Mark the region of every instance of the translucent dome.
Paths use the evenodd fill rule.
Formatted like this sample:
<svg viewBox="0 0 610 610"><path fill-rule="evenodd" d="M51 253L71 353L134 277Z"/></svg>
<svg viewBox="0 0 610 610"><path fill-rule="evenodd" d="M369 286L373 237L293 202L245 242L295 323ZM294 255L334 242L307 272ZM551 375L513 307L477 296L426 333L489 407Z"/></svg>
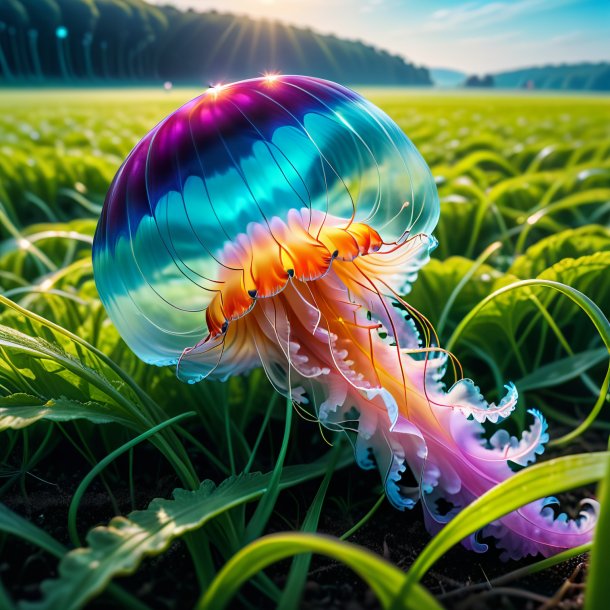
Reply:
<svg viewBox="0 0 610 610"><path fill-rule="evenodd" d="M133 351L146 362L162 365L176 363L183 351L209 334L205 311L219 289L223 250L246 232L251 223L269 227L272 219L286 220L291 210L343 219L345 226L361 222L375 230L386 244L401 243L411 235L431 233L438 221L439 203L431 172L411 141L386 114L358 94L332 82L301 76L272 76L211 88L164 119L137 144L117 173L107 195L93 245L94 274L101 298L114 324Z"/></svg>

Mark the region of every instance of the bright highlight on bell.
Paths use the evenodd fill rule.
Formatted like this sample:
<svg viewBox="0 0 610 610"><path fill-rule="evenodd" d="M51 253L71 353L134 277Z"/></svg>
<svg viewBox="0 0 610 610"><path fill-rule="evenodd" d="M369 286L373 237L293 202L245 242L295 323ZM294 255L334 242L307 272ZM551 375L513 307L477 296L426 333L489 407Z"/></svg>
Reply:
<svg viewBox="0 0 610 610"><path fill-rule="evenodd" d="M209 93L210 93L215 97L222 91L223 87L222 83L217 83L219 84L211 85L209 89Z"/></svg>
<svg viewBox="0 0 610 610"><path fill-rule="evenodd" d="M272 83L277 81L280 75L279 73L266 73L265 72L264 77L267 82Z"/></svg>
<svg viewBox="0 0 610 610"><path fill-rule="evenodd" d="M176 366L179 377L192 383L208 377L222 379L263 366L273 385L328 428L345 432L354 444L357 462L364 468L379 468L389 500L398 508L410 508L421 499L428 528L433 533L471 501L541 454L548 439L546 420L537 410L529 410L532 424L519 440L501 428L489 436L482 423L501 424L517 406L517 391L511 383L499 404L488 404L472 381L461 378L448 391L442 381L450 357L441 349L427 320L410 306L404 297L436 244L432 234L440 213L435 183L426 164L408 138L386 114L351 90L321 79L271 74L256 79L216 86L171 114L143 138L120 168L109 191L95 237L93 255L96 282L106 310L128 344L147 363ZM493 535L508 558L538 553L548 555L590 540L597 506L588 500L575 520L553 510L554 498L530 504L485 528L481 535ZM464 542L470 549L485 550L479 535Z"/></svg>

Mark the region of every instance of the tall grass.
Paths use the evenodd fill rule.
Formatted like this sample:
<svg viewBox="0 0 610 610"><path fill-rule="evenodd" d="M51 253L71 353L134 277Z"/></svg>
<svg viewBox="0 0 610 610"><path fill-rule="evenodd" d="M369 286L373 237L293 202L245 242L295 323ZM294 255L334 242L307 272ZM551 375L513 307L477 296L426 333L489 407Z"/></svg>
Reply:
<svg viewBox="0 0 610 610"><path fill-rule="evenodd" d="M443 344L458 355L466 371L488 393L500 392L505 381L512 378L520 391L519 415L523 423L527 408L535 406L547 416L555 443L552 459L518 473L473 503L435 537L405 572L370 551L341 540L377 520L379 489L362 490L359 498L345 497L332 483L352 461L349 449L311 424L292 416L292 407L275 396L261 371L221 383L180 384L169 370L146 366L132 355L109 322L95 290L90 259L93 231L109 181L131 147L162 117L196 92L174 90L170 94L145 91L6 93L0 100L0 494L0 525L3 561L10 561L9 548L30 544L58 560L58 576L44 581L38 594L21 601L20 608L81 608L98 595L121 607L145 608L151 599L136 600L133 580L119 586L113 579L138 572L147 556L163 553L180 539L192 564L192 573L181 577L196 582L196 607L218 609L237 598L242 606L295 607L302 597L313 554L323 554L352 568L375 593L384 608L438 608L458 595L427 590L419 583L433 564L460 540L511 510L540 497L604 480L601 496L605 501L610 485L606 448L610 426L607 412L610 291L610 107L604 98L405 94L401 92L365 92L404 128L431 166L439 188L442 209L435 257L422 272L408 299L435 324ZM79 480L69 482L72 500L50 532L8 508L59 475L65 453L70 451ZM604 575L609 566L603 538L610 522L606 501L594 544L586 607L603 608L609 592ZM108 497L105 525L91 519L81 507L95 481ZM557 557L514 570L510 565L491 582L499 585L574 556L569 551ZM322 516L339 506L349 524L331 537L320 534ZM150 471L165 473L176 487L171 499L153 499ZM277 561L292 557L283 591L264 571ZM11 608L24 590L6 578L0 588L0 607ZM475 583L467 589L472 595L485 589ZM296 503L296 517L285 507Z"/></svg>

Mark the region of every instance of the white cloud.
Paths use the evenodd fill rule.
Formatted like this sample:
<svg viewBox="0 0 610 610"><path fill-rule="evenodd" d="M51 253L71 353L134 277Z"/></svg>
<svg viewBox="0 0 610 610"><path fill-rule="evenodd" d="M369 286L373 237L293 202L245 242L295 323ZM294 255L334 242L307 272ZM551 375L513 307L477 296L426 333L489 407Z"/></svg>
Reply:
<svg viewBox="0 0 610 610"><path fill-rule="evenodd" d="M423 30L431 32L454 30L463 25L470 30L474 30L524 14L556 9L560 5L570 4L577 0L518 0L514 2L470 2L456 7L439 9L432 13L430 20L423 24Z"/></svg>
<svg viewBox="0 0 610 610"><path fill-rule="evenodd" d="M502 42L513 41L517 39L521 36L521 32L517 31L509 31L504 33L474 36L470 36L457 39L455 42L463 45L493 45Z"/></svg>
<svg viewBox="0 0 610 610"><path fill-rule="evenodd" d="M585 37L584 32L580 31L574 31L568 33L557 35L549 39L548 43L557 45L568 44L583 41Z"/></svg>
<svg viewBox="0 0 610 610"><path fill-rule="evenodd" d="M360 7L359 12L364 13L369 13L381 7L380 6L385 0L369 0L363 3Z"/></svg>

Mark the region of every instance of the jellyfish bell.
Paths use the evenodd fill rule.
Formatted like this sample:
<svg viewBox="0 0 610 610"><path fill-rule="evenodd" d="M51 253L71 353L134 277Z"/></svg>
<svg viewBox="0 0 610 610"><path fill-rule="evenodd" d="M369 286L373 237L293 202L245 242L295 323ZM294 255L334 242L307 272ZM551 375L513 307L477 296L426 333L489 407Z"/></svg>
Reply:
<svg viewBox="0 0 610 610"><path fill-rule="evenodd" d="M95 239L94 262L100 293L108 312L128 344L145 361L160 365L175 364L183 351L208 336L209 305L226 297L225 275L243 278L244 289L239 295L249 307L254 301L244 296L256 287L260 299L272 278L278 287L288 270L289 247L296 267L323 261L298 258L297 249L318 244L307 252L330 257L336 248L318 241L316 222L330 235L331 224L342 223L337 229L367 225L389 243L406 241L410 234L430 234L437 221L439 208L436 190L425 162L400 129L381 111L350 90L319 79L279 76L270 81L266 77L230 84L218 83L162 121L134 148L118 172L110 188ZM282 272L272 265L261 275L276 244L278 229L290 225L294 234L282 236L287 241L281 251ZM234 258L250 238L258 249L244 272ZM297 217L302 218L305 209L304 229L296 228ZM227 307L226 320L231 320L231 308ZM347 231L343 239L353 245Z"/></svg>
<svg viewBox="0 0 610 610"><path fill-rule="evenodd" d="M515 408L518 393L511 383L499 405L487 403L471 380L460 379L447 391L442 381L449 357L430 338L431 328L404 298L437 242L432 235L439 216L439 202L432 173L410 140L386 114L356 93L334 83L309 77L268 75L261 78L214 86L167 117L144 137L121 166L109 190L95 236L93 250L94 274L102 302L125 341L141 359L160 366L176 365L178 377L192 383L208 378L224 379L262 365L275 388L310 411L325 427L346 432L354 443L356 459L363 468L379 468L389 500L398 508L411 508L421 499L427 525L434 532L462 507L513 473L510 463L526 466L542 452L548 437L544 416L532 409L532 425L519 440L501 429L488 439L482 423L500 424ZM556 518L544 499L510 515L486 529L511 558L541 552L546 555L590 539L596 505L586 505L577 519ZM478 551L484 548L474 537L465 544ZM409 469L417 484L406 483Z"/></svg>

